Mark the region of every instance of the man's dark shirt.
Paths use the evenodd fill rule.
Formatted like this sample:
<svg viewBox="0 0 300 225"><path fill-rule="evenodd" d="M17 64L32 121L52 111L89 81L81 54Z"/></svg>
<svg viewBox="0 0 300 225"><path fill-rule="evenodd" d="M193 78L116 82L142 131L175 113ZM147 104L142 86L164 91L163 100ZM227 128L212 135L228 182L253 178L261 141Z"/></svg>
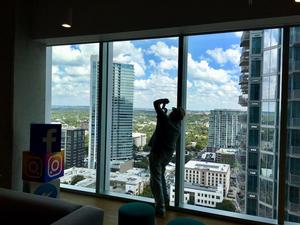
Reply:
<svg viewBox="0 0 300 225"><path fill-rule="evenodd" d="M180 134L180 121L176 122L170 120L169 116L160 109L155 111L157 111L157 123L155 131L152 136L149 143L149 146L151 146L151 153L153 153L163 155L167 157L171 157L175 149L176 143Z"/></svg>

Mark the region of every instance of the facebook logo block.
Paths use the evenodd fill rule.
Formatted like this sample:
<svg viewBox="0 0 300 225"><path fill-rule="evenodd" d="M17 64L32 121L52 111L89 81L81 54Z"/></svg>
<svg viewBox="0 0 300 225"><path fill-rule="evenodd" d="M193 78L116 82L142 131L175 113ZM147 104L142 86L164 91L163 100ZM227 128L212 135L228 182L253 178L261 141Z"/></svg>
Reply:
<svg viewBox="0 0 300 225"><path fill-rule="evenodd" d="M61 124L31 124L30 131L30 152L35 153L41 154L45 154L51 152L57 152L61 151Z"/></svg>

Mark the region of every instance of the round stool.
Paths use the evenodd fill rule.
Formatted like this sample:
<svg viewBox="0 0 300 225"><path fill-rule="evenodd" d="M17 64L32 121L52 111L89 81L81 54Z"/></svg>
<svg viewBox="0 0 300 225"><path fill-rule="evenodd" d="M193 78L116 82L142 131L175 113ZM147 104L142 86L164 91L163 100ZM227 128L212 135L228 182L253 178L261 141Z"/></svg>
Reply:
<svg viewBox="0 0 300 225"><path fill-rule="evenodd" d="M155 211L154 207L149 204L140 202L131 202L123 205L119 208L118 215L118 225L142 225L140 224L147 225L155 225Z"/></svg>
<svg viewBox="0 0 300 225"><path fill-rule="evenodd" d="M201 222L191 218L176 218L174 219L167 223L169 224L166 225L203 225L205 224Z"/></svg>

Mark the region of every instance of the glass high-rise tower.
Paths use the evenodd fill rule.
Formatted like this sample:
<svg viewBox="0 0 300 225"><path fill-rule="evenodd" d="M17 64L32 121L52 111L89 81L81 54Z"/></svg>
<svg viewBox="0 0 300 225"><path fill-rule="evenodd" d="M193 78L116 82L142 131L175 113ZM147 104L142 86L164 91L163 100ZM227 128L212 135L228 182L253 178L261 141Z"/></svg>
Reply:
<svg viewBox="0 0 300 225"><path fill-rule="evenodd" d="M134 70L133 65L127 64L113 63L112 76L112 87L108 87L111 91L111 115L108 115L111 122L111 133L110 137L111 149L111 160L122 159L131 159L133 155L132 124L133 114ZM89 168L95 168L96 164L96 154L97 132L96 128L97 118L97 107L98 101L96 93L98 92L98 56L92 55L90 60L91 82L90 86L91 90L90 109L90 119L89 156Z"/></svg>
<svg viewBox="0 0 300 225"><path fill-rule="evenodd" d="M133 107L134 75L134 69L133 65L125 64L113 63L112 92L112 110L111 121L112 125L111 130L111 160L122 159L132 159L133 155L132 123L133 119Z"/></svg>
<svg viewBox="0 0 300 225"><path fill-rule="evenodd" d="M90 97L89 128L89 138L88 159L88 168L95 168L96 166L96 156L97 136L97 109L98 101L97 97L98 87L98 78L99 64L98 55L91 55L90 60Z"/></svg>
<svg viewBox="0 0 300 225"><path fill-rule="evenodd" d="M287 161L286 166L287 170L286 175L286 218L288 221L300 223L300 27L293 27L290 31L290 38L289 61L289 81L288 104L288 127L287 134L288 132L287 141Z"/></svg>
<svg viewBox="0 0 300 225"><path fill-rule="evenodd" d="M276 210L277 206L277 178L278 148L277 144L278 130L278 116L279 88L278 84L281 73L280 67L281 53L281 29L266 29L268 30L251 31L244 32L241 41L244 52L250 52L248 57L241 57L241 61L248 59L248 62L240 63L242 72L247 75L246 82L241 82L241 87L243 94L247 94L247 104L248 108L247 119L248 129L247 127L246 162L246 203L245 210L247 214L256 215L271 218L276 218L277 214ZM248 85L248 88L242 86Z"/></svg>

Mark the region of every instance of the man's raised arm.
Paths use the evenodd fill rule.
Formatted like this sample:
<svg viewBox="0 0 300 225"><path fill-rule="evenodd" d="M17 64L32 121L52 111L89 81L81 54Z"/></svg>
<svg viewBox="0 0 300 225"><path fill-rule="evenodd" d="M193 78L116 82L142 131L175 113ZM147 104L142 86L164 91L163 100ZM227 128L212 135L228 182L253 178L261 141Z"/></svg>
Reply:
<svg viewBox="0 0 300 225"><path fill-rule="evenodd" d="M154 107L156 112L159 113L163 112L162 107L160 106L162 103L164 108L165 106L165 105L169 103L169 100L166 98L162 99L158 99L153 102Z"/></svg>

